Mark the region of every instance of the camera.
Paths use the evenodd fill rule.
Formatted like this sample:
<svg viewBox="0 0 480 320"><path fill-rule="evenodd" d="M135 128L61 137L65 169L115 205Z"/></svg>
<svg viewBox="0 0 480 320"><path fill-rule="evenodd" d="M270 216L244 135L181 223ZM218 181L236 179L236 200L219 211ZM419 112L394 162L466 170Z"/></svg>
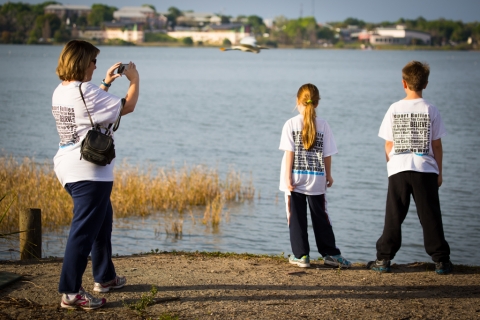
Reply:
<svg viewBox="0 0 480 320"><path fill-rule="evenodd" d="M117 74L123 74L126 69L127 71L129 64L121 64L117 69Z"/></svg>

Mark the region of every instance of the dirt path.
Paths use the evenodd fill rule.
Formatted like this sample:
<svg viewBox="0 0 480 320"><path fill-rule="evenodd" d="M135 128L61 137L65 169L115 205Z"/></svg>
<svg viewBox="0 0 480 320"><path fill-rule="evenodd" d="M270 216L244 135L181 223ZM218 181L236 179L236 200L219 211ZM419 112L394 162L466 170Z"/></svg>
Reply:
<svg viewBox="0 0 480 320"><path fill-rule="evenodd" d="M286 259L232 255L218 256L206 253L161 253L141 256L116 257L114 261L118 274L127 276L128 284L122 289L104 294L108 303L102 308L88 312L81 310L66 310L59 308L60 296L57 291L61 260L43 260L29 263L0 261L0 270L22 274L24 278L0 291L0 319L223 319L416 319L480 319L480 267L457 266L453 275L436 276L433 264L419 263L407 265L393 265L391 274L379 274L365 269L365 265L359 264L348 270L341 270L325 267L322 262L312 263L312 268L302 269L288 264ZM83 282L86 290L93 293L93 281L89 264ZM152 286L156 287L158 291L153 297Z"/></svg>

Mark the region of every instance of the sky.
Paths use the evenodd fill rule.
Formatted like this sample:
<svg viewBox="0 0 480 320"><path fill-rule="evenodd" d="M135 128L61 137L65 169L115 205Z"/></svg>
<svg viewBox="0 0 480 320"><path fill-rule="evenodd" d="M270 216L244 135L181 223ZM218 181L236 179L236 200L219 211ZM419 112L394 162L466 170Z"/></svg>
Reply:
<svg viewBox="0 0 480 320"><path fill-rule="evenodd" d="M174 6L181 10L192 10L196 12L202 12L221 13L228 16L249 15L257 15L265 19L271 19L282 15L290 19L313 15L319 23L342 21L350 17L374 23L385 21L395 21L401 18L410 19L415 19L421 16L428 20L435 20L441 18L466 22L480 21L480 0L339 0L212 0L74 0L57 1L64 4L86 5L90 6L95 3L99 3L120 8L124 6L137 6L143 4L153 4L158 12L166 12L170 6ZM15 0L9 2L21 2L33 4L42 3L46 0ZM0 0L0 4L5 4L8 0Z"/></svg>

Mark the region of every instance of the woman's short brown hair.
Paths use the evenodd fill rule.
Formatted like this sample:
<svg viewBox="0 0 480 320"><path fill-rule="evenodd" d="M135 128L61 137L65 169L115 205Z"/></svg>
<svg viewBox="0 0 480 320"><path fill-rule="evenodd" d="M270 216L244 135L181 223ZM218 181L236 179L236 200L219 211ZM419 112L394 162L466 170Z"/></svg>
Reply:
<svg viewBox="0 0 480 320"><path fill-rule="evenodd" d="M83 81L86 75L86 71L90 64L97 56L100 52L100 50L89 42L81 40L71 40L66 44L61 53L58 61L58 65L56 69L56 72L60 79L64 81Z"/></svg>
<svg viewBox="0 0 480 320"><path fill-rule="evenodd" d="M405 80L407 84L409 89L415 91L420 91L424 89L428 83L428 79L430 71L430 66L426 63L422 63L418 61L410 61L402 70L402 76L403 80Z"/></svg>

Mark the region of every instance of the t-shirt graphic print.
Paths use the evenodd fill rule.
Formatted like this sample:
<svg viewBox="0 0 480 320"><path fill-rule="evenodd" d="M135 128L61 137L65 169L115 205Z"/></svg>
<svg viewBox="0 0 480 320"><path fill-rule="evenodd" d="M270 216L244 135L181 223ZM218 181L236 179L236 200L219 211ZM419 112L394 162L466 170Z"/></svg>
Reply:
<svg viewBox="0 0 480 320"><path fill-rule="evenodd" d="M399 154L407 152L411 152L417 155L428 155L429 153L431 126L430 118L428 113L393 113L393 124L392 126L394 142L394 154Z"/></svg>
<svg viewBox="0 0 480 320"><path fill-rule="evenodd" d="M308 151L304 148L302 140L302 131L293 131L292 133L295 144L295 154L293 166L293 173L298 174L305 174L325 176L325 170L323 158L323 133L317 132L316 135L316 140L313 147Z"/></svg>
<svg viewBox="0 0 480 320"><path fill-rule="evenodd" d="M393 142L393 147L388 155L387 170L388 176L405 171L409 171L439 173L438 165L435 159L434 151L432 147L432 141L437 140L446 135L446 131L438 109L427 101L422 98L396 101L387 110L377 135L387 141Z"/></svg>
<svg viewBox="0 0 480 320"><path fill-rule="evenodd" d="M56 123L57 130L60 138L59 146L62 147L73 145L81 141L77 132L77 126L75 120L75 110L73 106L69 107L65 106L53 105L52 108L52 113L55 119Z"/></svg>
<svg viewBox="0 0 480 320"><path fill-rule="evenodd" d="M294 156L292 168L292 183L295 187L294 191L308 195L318 195L326 193L326 175L324 159L337 153L337 149L332 132L327 122L321 118L317 117L315 121L316 133L316 139L314 144L309 150L305 150L302 140L303 120L303 115L298 115L287 120L283 127L280 142L279 149L285 151L293 152ZM280 183L279 190L290 194L285 182L286 172L286 159L285 152L281 164Z"/></svg>

